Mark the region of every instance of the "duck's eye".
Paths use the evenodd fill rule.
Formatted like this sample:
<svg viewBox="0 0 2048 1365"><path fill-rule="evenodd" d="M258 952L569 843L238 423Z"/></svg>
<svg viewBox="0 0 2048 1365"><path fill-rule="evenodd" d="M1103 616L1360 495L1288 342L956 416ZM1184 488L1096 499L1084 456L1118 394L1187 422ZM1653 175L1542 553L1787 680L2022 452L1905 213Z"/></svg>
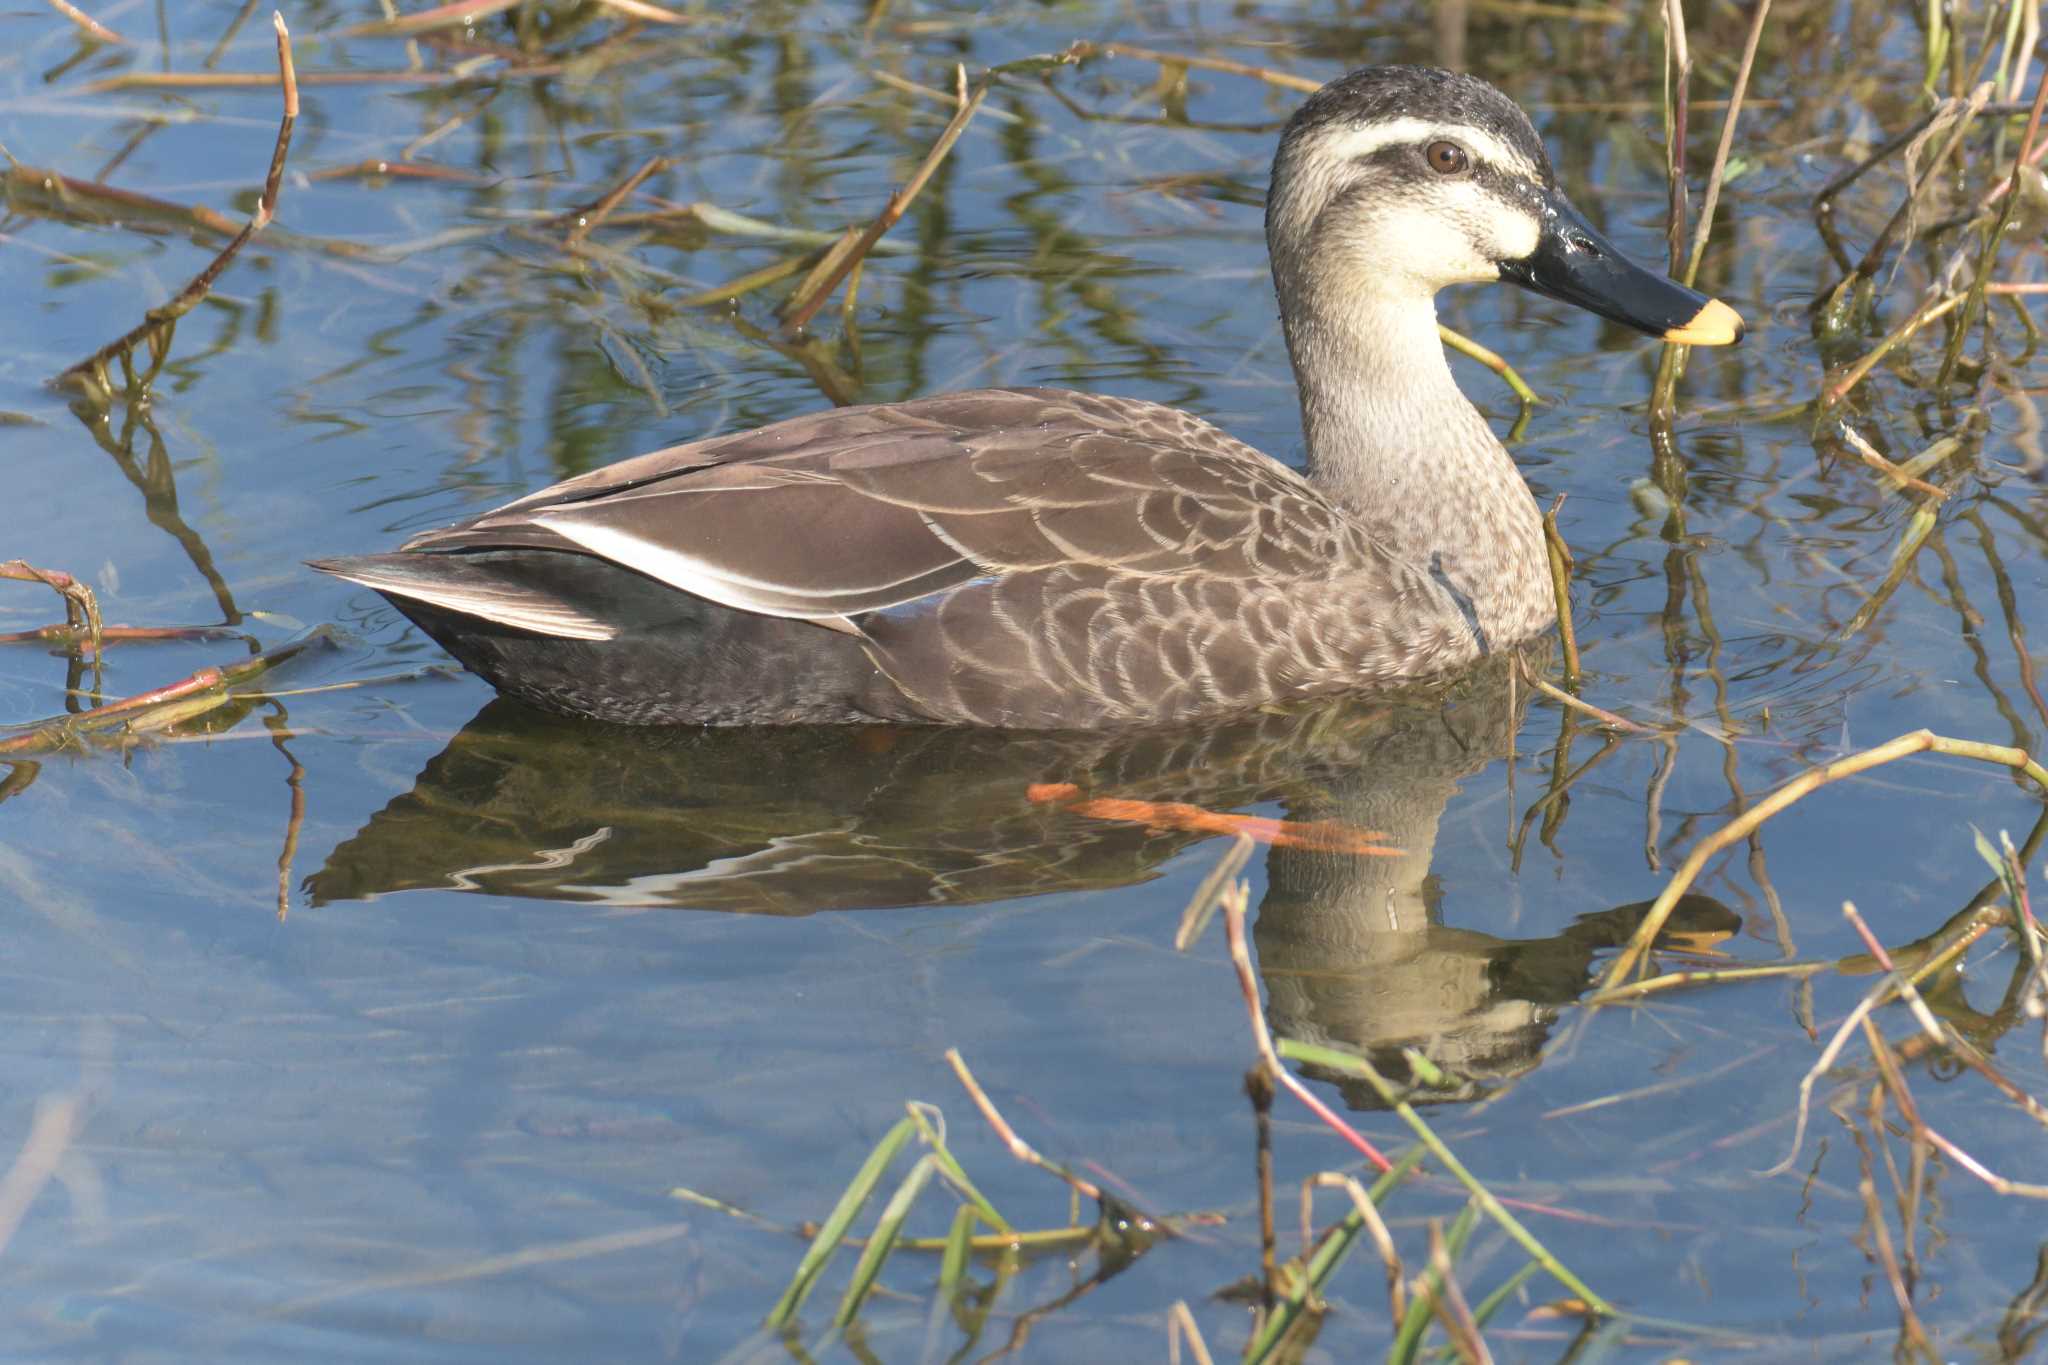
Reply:
<svg viewBox="0 0 2048 1365"><path fill-rule="evenodd" d="M1432 170L1442 175L1455 175L1463 173L1469 167L1469 157L1466 151L1455 143L1445 140L1439 140L1428 144L1424 151L1425 160Z"/></svg>

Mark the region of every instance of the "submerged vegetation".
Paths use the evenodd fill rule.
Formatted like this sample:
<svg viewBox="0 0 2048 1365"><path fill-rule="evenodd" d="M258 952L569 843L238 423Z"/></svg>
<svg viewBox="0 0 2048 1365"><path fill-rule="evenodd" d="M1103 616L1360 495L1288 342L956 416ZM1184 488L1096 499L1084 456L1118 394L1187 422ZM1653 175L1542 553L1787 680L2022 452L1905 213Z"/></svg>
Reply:
<svg viewBox="0 0 2048 1365"><path fill-rule="evenodd" d="M913 1101L866 1156L778 1289L758 1274L696 1338L757 1358L1011 1355L1141 1263L1155 1273L1055 1355L1162 1337L1175 1358L1597 1359L1607 1352L2023 1361L2048 1331L2040 1129L2048 1124L2048 957L2028 892L2048 838L2047 713L2025 627L2048 551L2039 393L2048 146L2038 0L1716 6L1487 3L1215 10L1202 24L1136 7L688 6L633 0L488 0L371 17L323 4L279 16L272 48L232 4L203 38L141 8L52 2L51 32L14 55L6 118L42 136L0 172L13 293L32 281L63 324L19 340L1 439L111 460L118 495L0 535L1 643L62 670L0 733L0 814L19 814L96 759L251 733L285 761L277 914L411 888L762 913L1077 896L1096 906L1214 834L1177 944L1205 969L1203 1016L1243 1004L1252 1046L1198 1074L1197 1113L1230 1115L1242 1165L1198 1170L1219 1212L1149 1210L1093 1154L1059 1165L1028 1144L946 1036L943 1057L1000 1148L1067 1187L1067 1222L1021 1217L931 1105ZM1075 742L923 735L625 737L494 714L424 727L407 708L446 667L357 604L294 579L297 558L630 453L665 432L982 382L1064 382L1186 402L1286 449L1291 394L1267 324L1237 317L1256 286L1258 158L1291 103L1349 64L1399 58L1472 68L1508 87L1602 187L1573 194L1662 239L1675 275L1756 307L1749 359L1623 358L1624 388L1509 367L1541 304L1451 301L1446 341L1502 376L1492 398L1548 494L1562 658L1519 661L1460 697L1249 719L1227 733ZM1735 1152L1720 1189L1803 1180L1797 1234L1832 1240L1831 1307L1744 1286L1747 1250L1716 1261L1737 1287L1716 1299L1697 1244L1717 1190L1665 1216L1690 1167ZM1441 926L1438 828L1481 829L1455 792L1490 764L1506 772L1504 877L1547 854L1575 909L1535 938ZM758 1222L682 1144L665 1153L692 1219L283 1296L263 1319L303 1317L335 1297L464 1284L700 1236L733 1261L718 1213ZM301 879L294 869L325 752L429 733L428 768ZM1589 1094L1496 1123L1539 1060L1587 1054L1615 1035L1727 1040L1734 1054L1668 1077L1603 1069ZM47 1186L77 1172L98 1079L48 1104L0 1187L0 1258ZM1518 1123L1582 1124L1635 1113L1628 1171L1525 1161ZM1607 911L1564 847L1634 820L1655 896ZM1972 1236L1950 1175L1975 1182L2009 1221L1939 1294L1934 1264ZM1599 445L1642 450L1626 497L1555 458ZM205 137L205 171L172 196L150 145ZM1401 912L1427 921L1392 969L1355 941ZM1773 984L1790 1007L1768 1036L1715 1032ZM1583 409L1643 404L1625 440L1552 401L1565 386ZM882 1124L881 1081L854 1075L831 1103ZM1788 906L1765 862L1765 835L1784 838L1801 890ZM1516 752L1532 691L1553 734L1545 753ZM1852 698L1881 712L1888 743L1849 742ZM1028 1269L1064 1263L1070 1282L1020 1309ZM60 161L45 130L60 112L96 130ZM790 1164L780 1182L822 1209L828 1176ZM1683 1275L1701 1283L1696 1315L1654 1309ZM132 552L162 586L123 593L114 560ZM169 551L131 551L133 494ZM1144 1022L1111 1015L1105 1030L1144 1056ZM1253 838L1272 850L1253 933ZM386 465L380 432L430 422ZM1774 951L1752 958L1722 946L1743 925ZM1785 1231L1718 1228L1782 1252ZM1924 757L2006 775L1966 783ZM937 1187L958 1200L926 1237Z"/></svg>

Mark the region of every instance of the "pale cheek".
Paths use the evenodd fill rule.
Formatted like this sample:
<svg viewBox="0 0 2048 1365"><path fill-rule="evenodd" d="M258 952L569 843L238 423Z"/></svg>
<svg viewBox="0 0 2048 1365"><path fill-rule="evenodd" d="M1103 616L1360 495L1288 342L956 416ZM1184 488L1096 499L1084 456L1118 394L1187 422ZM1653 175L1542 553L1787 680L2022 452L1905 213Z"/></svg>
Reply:
<svg viewBox="0 0 2048 1365"><path fill-rule="evenodd" d="M1497 259L1520 260L1532 255L1538 247L1541 233L1540 224L1532 217L1495 215L1492 244Z"/></svg>
<svg viewBox="0 0 2048 1365"><path fill-rule="evenodd" d="M1349 243L1352 257L1361 272L1376 272L1418 288L1434 289L1449 284L1496 279L1498 267L1479 250L1457 216L1415 207L1386 210L1376 216L1372 228Z"/></svg>
<svg viewBox="0 0 2048 1365"><path fill-rule="evenodd" d="M1533 215L1517 211L1469 181L1459 185L1449 213L1462 225L1467 241L1478 246L1477 254L1483 257L1490 271L1495 261L1524 259L1536 250L1542 228Z"/></svg>

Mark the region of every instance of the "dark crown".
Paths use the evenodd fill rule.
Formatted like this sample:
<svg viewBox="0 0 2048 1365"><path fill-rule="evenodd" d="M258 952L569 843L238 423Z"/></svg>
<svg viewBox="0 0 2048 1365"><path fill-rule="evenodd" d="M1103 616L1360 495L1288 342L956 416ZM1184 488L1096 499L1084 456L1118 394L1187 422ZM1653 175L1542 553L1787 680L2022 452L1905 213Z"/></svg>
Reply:
<svg viewBox="0 0 2048 1365"><path fill-rule="evenodd" d="M1282 157L1306 135L1333 126L1366 124L1394 118L1413 117L1477 127L1520 151L1541 170L1546 186L1553 181L1548 156L1526 114L1502 92L1479 78L1432 67L1387 65L1359 68L1327 84L1310 96L1291 118L1280 143Z"/></svg>

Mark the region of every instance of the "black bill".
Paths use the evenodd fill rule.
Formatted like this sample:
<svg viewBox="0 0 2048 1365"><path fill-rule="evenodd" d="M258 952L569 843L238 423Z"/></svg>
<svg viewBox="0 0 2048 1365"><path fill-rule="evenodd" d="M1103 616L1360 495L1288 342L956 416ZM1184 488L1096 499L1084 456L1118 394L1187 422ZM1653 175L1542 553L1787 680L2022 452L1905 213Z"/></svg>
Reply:
<svg viewBox="0 0 2048 1365"><path fill-rule="evenodd" d="M1724 345L1741 340L1745 326L1729 306L1628 260L1582 217L1561 191L1553 189L1542 194L1543 229L1536 249L1529 257L1500 265L1501 277L1670 342L1694 345Z"/></svg>

